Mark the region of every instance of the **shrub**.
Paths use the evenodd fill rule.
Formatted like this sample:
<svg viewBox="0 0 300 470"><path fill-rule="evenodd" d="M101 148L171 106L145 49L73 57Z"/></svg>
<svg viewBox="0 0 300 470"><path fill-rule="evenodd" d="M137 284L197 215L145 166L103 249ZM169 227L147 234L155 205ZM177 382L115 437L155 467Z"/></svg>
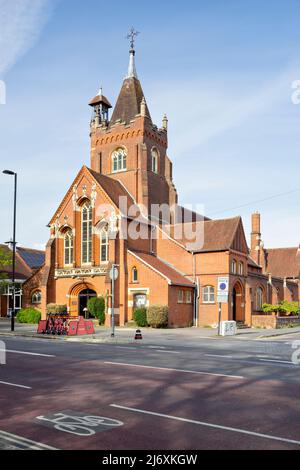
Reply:
<svg viewBox="0 0 300 470"><path fill-rule="evenodd" d="M160 305L153 305L148 308L147 315L147 322L151 327L156 328L163 328L168 326L168 306Z"/></svg>
<svg viewBox="0 0 300 470"><path fill-rule="evenodd" d="M277 313L288 316L289 315L299 315L299 307L297 302L289 302L285 300L278 303L280 304L275 305L267 304L263 304L262 309L264 313L273 313L271 312Z"/></svg>
<svg viewBox="0 0 300 470"><path fill-rule="evenodd" d="M46 308L47 312L47 314L63 314L67 313L67 305L63 304L61 304L49 303Z"/></svg>
<svg viewBox="0 0 300 470"><path fill-rule="evenodd" d="M19 310L17 314L17 319L19 323L25 323L38 324L41 319L41 312L36 309L32 308L25 308L20 310Z"/></svg>
<svg viewBox="0 0 300 470"><path fill-rule="evenodd" d="M105 320L105 301L104 297L93 297L88 300L88 302L87 307L89 312L91 315L99 320L99 325L104 324Z"/></svg>
<svg viewBox="0 0 300 470"><path fill-rule="evenodd" d="M145 327L148 325L147 320L147 311L145 307L135 309L133 315L133 319L137 325L137 326L141 327Z"/></svg>

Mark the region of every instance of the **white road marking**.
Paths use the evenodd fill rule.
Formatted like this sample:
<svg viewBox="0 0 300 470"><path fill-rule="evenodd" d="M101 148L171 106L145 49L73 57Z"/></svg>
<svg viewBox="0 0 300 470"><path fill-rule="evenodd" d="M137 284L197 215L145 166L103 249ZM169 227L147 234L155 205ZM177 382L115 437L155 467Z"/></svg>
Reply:
<svg viewBox="0 0 300 470"><path fill-rule="evenodd" d="M2 381L0 381L0 384L11 386L17 387L20 388L28 389L32 389L32 387L22 385L18 384L11 383Z"/></svg>
<svg viewBox="0 0 300 470"><path fill-rule="evenodd" d="M228 358L233 358L233 356L226 355L210 354L205 354L205 356L209 357L213 357Z"/></svg>
<svg viewBox="0 0 300 470"><path fill-rule="evenodd" d="M0 351L5 351L11 353L21 354L28 355L36 356L49 357L55 357L57 356L53 355L38 353L31 352L16 350L4 349L0 349Z"/></svg>
<svg viewBox="0 0 300 470"><path fill-rule="evenodd" d="M283 363L292 365L296 365L293 362L289 361L280 360L272 359L260 359L258 360L268 362Z"/></svg>
<svg viewBox="0 0 300 470"><path fill-rule="evenodd" d="M243 379L246 377L240 376L232 375L216 373L209 372L197 371L181 369L172 368L160 367L151 366L136 364L124 363L118 362L104 361L105 364L114 365L124 366L129 367L138 367L142 368L159 370L166 371L173 371L177 372L194 374L203 375L207 375L214 376L231 378L236 379Z"/></svg>
<svg viewBox="0 0 300 470"><path fill-rule="evenodd" d="M228 431L239 433L267 439L272 440L284 442L293 444L300 445L300 441L264 434L246 430L242 429L219 425L200 421L169 415L155 412L128 407L115 404L111 404L110 406L116 408L135 412L165 418L178 421L194 424L207 427Z"/></svg>
<svg viewBox="0 0 300 470"><path fill-rule="evenodd" d="M15 444L24 446L32 450L58 450L54 448L45 444L44 444L27 439L23 437L12 434L4 431L0 431L0 440L4 440L15 443Z"/></svg>
<svg viewBox="0 0 300 470"><path fill-rule="evenodd" d="M156 349L155 352L164 353L179 354L181 353L178 351L166 350Z"/></svg>

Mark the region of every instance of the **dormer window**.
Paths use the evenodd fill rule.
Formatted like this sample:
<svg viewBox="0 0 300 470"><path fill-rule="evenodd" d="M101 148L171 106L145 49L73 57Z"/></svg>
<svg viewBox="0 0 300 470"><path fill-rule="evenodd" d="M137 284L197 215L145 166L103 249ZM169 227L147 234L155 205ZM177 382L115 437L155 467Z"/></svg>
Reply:
<svg viewBox="0 0 300 470"><path fill-rule="evenodd" d="M158 153L157 149L153 148L151 153L152 163L152 168L151 168L154 173L158 173Z"/></svg>
<svg viewBox="0 0 300 470"><path fill-rule="evenodd" d="M112 155L112 171L115 172L124 171L126 170L127 158L126 150L124 148L120 148L116 150L115 150Z"/></svg>

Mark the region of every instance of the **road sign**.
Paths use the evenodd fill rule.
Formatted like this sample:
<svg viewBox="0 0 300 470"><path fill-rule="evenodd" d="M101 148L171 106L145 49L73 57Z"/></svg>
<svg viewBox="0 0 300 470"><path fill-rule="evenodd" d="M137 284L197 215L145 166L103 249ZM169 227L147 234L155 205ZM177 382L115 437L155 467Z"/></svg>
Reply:
<svg viewBox="0 0 300 470"><path fill-rule="evenodd" d="M115 281L116 280L117 280L119 273L117 267L112 267L109 273L110 279Z"/></svg>
<svg viewBox="0 0 300 470"><path fill-rule="evenodd" d="M229 277L218 277L218 282L217 297L217 301L220 303L228 303L229 283Z"/></svg>

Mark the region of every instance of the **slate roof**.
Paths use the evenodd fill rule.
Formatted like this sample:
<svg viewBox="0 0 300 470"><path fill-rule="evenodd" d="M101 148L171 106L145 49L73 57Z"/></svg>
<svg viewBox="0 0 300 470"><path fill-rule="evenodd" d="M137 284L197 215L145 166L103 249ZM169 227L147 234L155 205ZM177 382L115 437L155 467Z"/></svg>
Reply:
<svg viewBox="0 0 300 470"><path fill-rule="evenodd" d="M188 279L181 273L176 270L171 266L155 256L148 253L140 252L129 250L133 255L151 268L159 273L169 280L171 285L185 286L190 287L195 287L192 281Z"/></svg>
<svg viewBox="0 0 300 470"><path fill-rule="evenodd" d="M19 252L16 252L16 256L15 275L16 279L20 280L24 280L28 278L32 273L31 269L29 267L18 253ZM5 273L10 280L12 276L12 265L6 266L1 266L0 264L0 271L1 273ZM4 253L12 255L12 251L9 249L7 245L2 245L1 243L0 248Z"/></svg>
<svg viewBox="0 0 300 470"><path fill-rule="evenodd" d="M133 77L125 78L118 98L110 121L110 125L115 124L116 121L119 120L124 123L129 124L131 120L135 118L136 115L140 114L141 108L141 103L144 97L144 94L139 80ZM146 104L146 116L151 119L150 113L148 108Z"/></svg>
<svg viewBox="0 0 300 470"><path fill-rule="evenodd" d="M20 247L17 247L17 251L18 253L23 259L28 266L32 269L36 269L43 265L45 261L45 251L39 250Z"/></svg>
<svg viewBox="0 0 300 470"><path fill-rule="evenodd" d="M298 278L300 273L300 252L299 247L292 247L286 248L265 249L266 271L276 277L282 277Z"/></svg>

